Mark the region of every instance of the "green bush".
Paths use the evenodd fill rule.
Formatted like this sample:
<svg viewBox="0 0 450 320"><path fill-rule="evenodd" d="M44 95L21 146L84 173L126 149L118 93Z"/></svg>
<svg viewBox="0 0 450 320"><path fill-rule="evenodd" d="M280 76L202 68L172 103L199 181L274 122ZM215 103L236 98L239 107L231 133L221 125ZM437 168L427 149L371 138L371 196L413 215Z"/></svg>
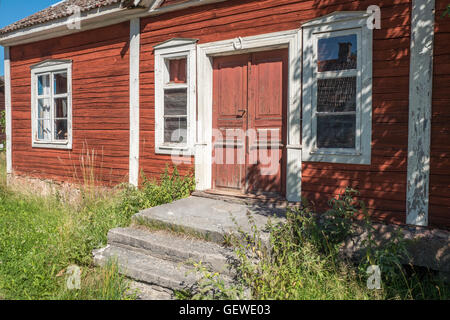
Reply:
<svg viewBox="0 0 450 320"><path fill-rule="evenodd" d="M169 168L167 165L164 172L161 176L159 181L151 180L142 175L142 186L138 189L134 187L128 186L124 188L120 197L122 199L118 204L117 210L134 214L140 210L168 203L183 198L188 197L195 189L195 179L192 173L185 177L180 176L177 167L174 167L171 174L169 172Z"/></svg>

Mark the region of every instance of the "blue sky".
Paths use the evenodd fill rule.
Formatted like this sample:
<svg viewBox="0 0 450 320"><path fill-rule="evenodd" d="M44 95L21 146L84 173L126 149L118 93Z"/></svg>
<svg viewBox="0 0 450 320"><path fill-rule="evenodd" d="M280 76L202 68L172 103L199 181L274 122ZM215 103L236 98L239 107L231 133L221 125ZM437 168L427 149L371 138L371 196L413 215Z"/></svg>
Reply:
<svg viewBox="0 0 450 320"><path fill-rule="evenodd" d="M338 58L339 48L339 43L348 42L352 44L351 50L354 55L357 51L357 40L356 35L351 35L339 36L328 38L320 38L319 43L318 53L320 61L336 59Z"/></svg>
<svg viewBox="0 0 450 320"><path fill-rule="evenodd" d="M0 28L1 28L28 16L55 3L59 2L61 0L28 0L24 1L12 0L0 0ZM0 48L0 75L4 75L4 52L3 48Z"/></svg>

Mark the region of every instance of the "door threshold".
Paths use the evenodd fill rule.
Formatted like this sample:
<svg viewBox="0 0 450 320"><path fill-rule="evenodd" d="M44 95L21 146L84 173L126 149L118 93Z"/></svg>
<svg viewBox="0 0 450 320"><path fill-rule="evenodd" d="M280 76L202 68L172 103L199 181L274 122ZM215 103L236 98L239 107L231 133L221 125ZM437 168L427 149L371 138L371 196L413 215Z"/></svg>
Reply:
<svg viewBox="0 0 450 320"><path fill-rule="evenodd" d="M204 191L195 191L192 195L197 197L201 197L225 201L240 204L252 206L261 206L275 208L280 209L295 208L299 208L301 204L298 202L289 202L283 197L279 195L261 194L244 194L237 192L221 190L208 190Z"/></svg>

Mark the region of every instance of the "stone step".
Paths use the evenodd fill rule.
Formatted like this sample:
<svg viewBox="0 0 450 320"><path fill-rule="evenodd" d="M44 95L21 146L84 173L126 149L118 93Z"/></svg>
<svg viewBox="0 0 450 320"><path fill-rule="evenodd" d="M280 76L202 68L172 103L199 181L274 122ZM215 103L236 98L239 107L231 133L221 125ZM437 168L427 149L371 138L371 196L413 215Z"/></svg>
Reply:
<svg viewBox="0 0 450 320"><path fill-rule="evenodd" d="M144 283L174 290L190 290L194 288L198 280L201 279L201 274L190 269L181 264L176 263L164 260L125 248L113 245L109 245L104 248L100 249L94 251L94 264L101 266L106 265L110 259L117 262L121 273L134 280Z"/></svg>
<svg viewBox="0 0 450 320"><path fill-rule="evenodd" d="M155 231L151 232L135 228L117 228L109 231L108 236L108 244L119 247L127 247L139 252L161 259L179 263L183 263L193 268L193 263L197 263L201 261L203 265L213 272L231 275L233 274L230 267L236 262L235 256L233 250L222 247L215 243L205 241L181 235L177 235L163 231Z"/></svg>
<svg viewBox="0 0 450 320"><path fill-rule="evenodd" d="M174 294L172 290L167 289L154 285L147 284L142 282L134 281L130 281L129 286L129 294L134 296L137 300L174 300Z"/></svg>
<svg viewBox="0 0 450 320"><path fill-rule="evenodd" d="M260 230L264 230L269 218L275 223L282 221L283 218L273 216L273 211L265 209L261 207L255 207L213 199L192 196L171 203L144 210L133 216L133 221L138 224L153 226L170 229L178 232L196 235L205 239L205 240L223 244L226 236L232 233L236 233L240 229L246 233L252 234L252 227L255 226ZM261 233L262 241L267 240L269 234ZM253 221L249 220L249 215Z"/></svg>

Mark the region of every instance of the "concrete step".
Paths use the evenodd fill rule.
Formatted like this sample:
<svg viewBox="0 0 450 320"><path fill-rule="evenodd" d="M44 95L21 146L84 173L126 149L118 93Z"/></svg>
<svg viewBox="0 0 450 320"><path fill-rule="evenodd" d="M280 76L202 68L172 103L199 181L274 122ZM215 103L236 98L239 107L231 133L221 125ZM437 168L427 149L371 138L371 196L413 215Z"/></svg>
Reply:
<svg viewBox="0 0 450 320"><path fill-rule="evenodd" d="M215 243L205 241L181 235L176 235L163 231L151 231L132 228L117 228L109 231L108 236L108 244L114 246L132 248L136 251L145 254L161 259L178 263L183 263L192 268L194 263L200 262L211 271L231 275L233 274L229 267L236 262L235 256L233 250L222 247Z"/></svg>
<svg viewBox="0 0 450 320"><path fill-rule="evenodd" d="M130 278L144 283L174 290L189 290L194 288L197 282L201 278L200 274L180 264L164 260L125 248L112 245L108 245L107 247L94 251L94 264L102 266L106 265L109 260L117 261L120 272Z"/></svg>
<svg viewBox="0 0 450 320"><path fill-rule="evenodd" d="M131 281L129 285L130 286L129 291L130 294L134 294L137 300L174 300L174 294L172 290L167 289L157 286L148 284L141 282L135 281Z"/></svg>
<svg viewBox="0 0 450 320"><path fill-rule="evenodd" d="M170 229L178 232L196 235L205 239L205 240L223 244L225 237L231 233L236 233L239 228L246 233L252 234L252 226L255 225L260 231L264 230L269 218L275 223L283 221L283 217L273 217L274 211L261 207L255 207L213 199L198 197L190 197L167 204L144 210L133 216L133 221L138 224L153 226ZM263 240L268 239L268 234L262 233ZM249 221L249 215L254 222Z"/></svg>

